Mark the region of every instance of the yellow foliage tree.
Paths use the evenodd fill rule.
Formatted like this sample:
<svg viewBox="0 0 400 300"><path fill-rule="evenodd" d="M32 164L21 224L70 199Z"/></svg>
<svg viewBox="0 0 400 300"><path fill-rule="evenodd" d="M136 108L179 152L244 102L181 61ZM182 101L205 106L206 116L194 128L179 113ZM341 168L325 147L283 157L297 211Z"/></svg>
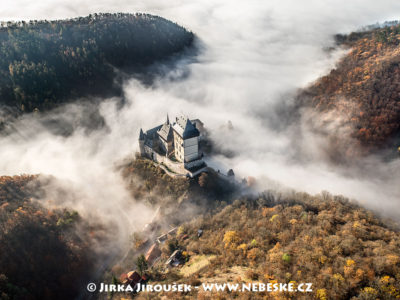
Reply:
<svg viewBox="0 0 400 300"><path fill-rule="evenodd" d="M225 244L225 248L229 248L239 243L240 242L240 238L237 232L238 231L227 231L224 235L223 241Z"/></svg>
<svg viewBox="0 0 400 300"><path fill-rule="evenodd" d="M322 300L327 300L328 298L327 299L327 294L326 289L318 289L316 293L316 295L317 299Z"/></svg>

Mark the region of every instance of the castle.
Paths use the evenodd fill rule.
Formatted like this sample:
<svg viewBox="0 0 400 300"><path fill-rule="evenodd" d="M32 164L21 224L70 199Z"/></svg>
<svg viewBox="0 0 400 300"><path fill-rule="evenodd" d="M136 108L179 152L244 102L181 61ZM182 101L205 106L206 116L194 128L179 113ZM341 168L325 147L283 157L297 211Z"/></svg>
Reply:
<svg viewBox="0 0 400 300"><path fill-rule="evenodd" d="M181 116L176 118L175 122L170 123L168 114L165 123L148 130L145 133L141 128L139 135L139 147L141 156L149 158L158 163L171 175L183 175L193 177L208 168L203 160L203 154L199 146L199 143L204 134L204 130L203 123L199 120L190 120L185 116Z"/></svg>

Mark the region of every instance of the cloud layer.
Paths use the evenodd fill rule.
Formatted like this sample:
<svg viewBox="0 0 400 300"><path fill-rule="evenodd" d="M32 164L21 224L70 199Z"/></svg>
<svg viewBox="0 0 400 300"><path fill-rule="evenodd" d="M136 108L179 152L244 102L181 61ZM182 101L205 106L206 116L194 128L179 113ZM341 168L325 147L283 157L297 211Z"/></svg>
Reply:
<svg viewBox="0 0 400 300"><path fill-rule="evenodd" d="M0 140L0 174L36 173L50 174L67 182L78 191L82 201L78 203L71 200L71 204L83 211L95 211L112 219L122 214L121 228L127 228L125 236L139 224L151 218L151 210L133 205L120 179L114 172L115 163L134 153L137 146L137 137L140 127L149 128L163 121L167 113L173 116L182 113L201 119L212 133L213 140L224 149L234 150L236 155L232 158L220 156L211 159L221 170L233 168L238 176L257 176L263 188L268 188L272 182L314 194L324 190L355 198L370 207L384 209L387 213L399 207L400 191L396 184L399 174L398 161L383 163L377 158L370 158L362 163L362 172L328 164L320 152L322 140L304 129L299 144L308 159L297 160L298 154L292 146L294 128L284 126L284 115L278 113L282 107L290 107L296 89L303 87L330 70L344 50L324 51L333 45L332 35L339 32L348 32L364 25L396 18L400 10L399 1L305 1L234 1L230 0L164 1L47 0L36 3L25 0L18 0L1 5L0 20L52 19L81 16L97 12L144 12L160 15L175 21L196 33L201 51L195 62L183 61L166 75L156 80L153 86L147 88L135 79L126 82L124 88L127 105L119 110L112 99L100 105L100 112L107 125L104 129L87 132L77 124L73 135L66 137L59 136L32 115L17 123L15 133ZM79 105L69 105L60 113L51 113L44 118L68 118L79 125L86 115L79 116ZM232 121L234 131L226 131L227 121Z"/></svg>

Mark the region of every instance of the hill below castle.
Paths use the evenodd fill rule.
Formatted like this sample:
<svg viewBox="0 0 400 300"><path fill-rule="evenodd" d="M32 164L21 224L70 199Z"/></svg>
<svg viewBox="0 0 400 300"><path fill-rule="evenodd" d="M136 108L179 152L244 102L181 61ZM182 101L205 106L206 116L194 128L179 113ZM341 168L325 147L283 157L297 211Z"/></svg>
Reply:
<svg viewBox="0 0 400 300"><path fill-rule="evenodd" d="M208 179L201 176L197 179L181 178L171 178L149 160L138 159L123 167L123 173L135 198L156 206L161 205L162 219L167 228L178 227L176 235L171 235L160 246L161 251L160 260L149 268L150 284L184 283L196 286L207 283L291 282L296 285L301 282L313 282L313 292L309 294L295 293L218 293L219 297L227 299L237 297L263 299L267 296L278 299L294 297L298 299L370 299L374 298L393 299L400 296L400 287L396 280L400 270L400 252L397 246L400 242L400 233L397 224L384 219L344 197L323 192L314 196L300 192L283 192L269 191L256 195L245 189L240 193L229 194L222 190L226 184L211 173ZM165 262L177 249L181 250L184 262L179 266L166 269ZM181 298L212 299L217 294L199 290L192 292ZM135 268L131 255L112 269L126 272ZM175 293L140 293L138 299L174 297ZM136 249L136 255L142 251L138 246L146 237L133 241L132 249ZM166 228L155 229L155 236L161 235ZM237 183L229 188L234 190L239 187ZM122 295L116 294L115 300Z"/></svg>
<svg viewBox="0 0 400 300"><path fill-rule="evenodd" d="M195 178L171 178L149 160L138 159L122 166L121 171L129 189L137 201L154 208L161 207L158 217L150 225L151 233L146 231L133 233L131 250L125 258L108 267L101 282L112 283L122 273L135 269L135 257L146 249L144 245L152 245L151 241L173 226L177 228L176 235L168 236L161 246L160 260L146 271L151 284L176 282L197 285L207 282L224 283L273 282L292 283L313 282L313 292L309 294L267 294L272 297L294 296L298 299L327 299L331 297L338 299L394 299L400 296L400 287L397 280L400 270L400 234L397 226L341 196L333 196L326 192L314 196L299 192L282 193L269 191L256 195L220 179L217 174L212 173ZM94 279L94 267L100 260L98 247L107 231L101 224L88 224L76 211L45 208L33 199L40 198L46 178L39 180L37 176L0 177L0 290L3 296L28 299L40 297L44 299L70 299L85 291L84 283ZM176 249L181 249L186 262L165 272L165 262ZM218 296L229 298L233 295L257 299L265 297L265 293L222 293ZM177 296L169 293L138 294L136 299L160 299L164 296ZM194 291L185 296L189 298L213 299L216 294ZM113 298L118 299L124 294L116 293Z"/></svg>
<svg viewBox="0 0 400 300"><path fill-rule="evenodd" d="M163 248L162 263L152 267L152 284L183 283L199 286L204 283L214 283L247 284L252 282L275 283L292 283L296 288L299 283L309 282L313 284L312 293L274 292L206 292L201 289L194 289L187 295L187 299L214 299L217 294L222 299L355 299L396 299L400 297L400 286L396 280L400 270L399 231L389 226L370 211L364 209L341 196L334 196L324 193L314 196L303 193L284 195L274 192L268 192L258 197L245 196L224 207L217 210L212 215L200 216L189 222L181 224L177 236L167 243L175 245L172 249L182 249L186 262L181 266L173 268L166 274L163 270L165 261L171 253L170 247ZM173 297L174 293L140 293L138 299ZM200 228L203 232L200 238L197 233Z"/></svg>

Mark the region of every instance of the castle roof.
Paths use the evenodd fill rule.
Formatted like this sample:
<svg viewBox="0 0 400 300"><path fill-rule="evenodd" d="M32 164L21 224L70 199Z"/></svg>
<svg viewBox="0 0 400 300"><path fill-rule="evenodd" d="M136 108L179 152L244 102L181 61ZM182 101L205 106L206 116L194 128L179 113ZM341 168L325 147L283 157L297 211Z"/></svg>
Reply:
<svg viewBox="0 0 400 300"><path fill-rule="evenodd" d="M172 130L172 128L169 122L169 118L167 114L167 119L166 121L159 130L158 133L160 137L166 141L171 141L173 137Z"/></svg>
<svg viewBox="0 0 400 300"><path fill-rule="evenodd" d="M147 130L145 135L146 135L147 138L151 138L152 140L154 138L156 133L161 129L162 125L158 125L160 126L157 126L151 129Z"/></svg>
<svg viewBox="0 0 400 300"><path fill-rule="evenodd" d="M183 139L186 139L199 136L200 134L198 130L188 118L184 116L181 116L176 118L176 123L174 123L173 128Z"/></svg>
<svg viewBox="0 0 400 300"><path fill-rule="evenodd" d="M162 125L160 125L148 130L147 130L145 134L144 135L144 143L149 146L152 147L153 147L153 141L156 137L157 132L161 129Z"/></svg>

